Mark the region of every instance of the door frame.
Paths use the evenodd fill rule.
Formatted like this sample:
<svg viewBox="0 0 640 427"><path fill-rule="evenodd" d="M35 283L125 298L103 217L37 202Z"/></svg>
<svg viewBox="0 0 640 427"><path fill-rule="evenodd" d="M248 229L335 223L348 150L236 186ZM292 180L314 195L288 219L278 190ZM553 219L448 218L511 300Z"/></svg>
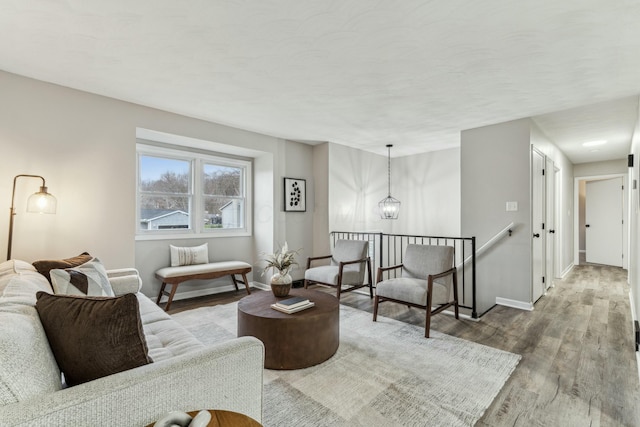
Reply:
<svg viewBox="0 0 640 427"><path fill-rule="evenodd" d="M547 157L545 153L532 144L530 150L530 232L530 252L531 256L530 265L531 280L530 295L531 304L535 305L535 303L547 293L546 284L542 281L538 283L535 274L535 244L533 235L535 231L534 222L535 213L534 208L536 204L534 190L536 179L541 179L540 189L542 193L540 203L541 212L539 212L543 224L545 224L542 229L539 237L541 250L542 277L538 278L546 280L547 269L546 264L547 234L546 220L547 210L547 180L545 175L547 166ZM534 176L534 155L540 156L541 160L542 173ZM533 288L537 286L541 287L539 297Z"/></svg>
<svg viewBox="0 0 640 427"><path fill-rule="evenodd" d="M623 184L628 187L628 173L617 173L610 174L574 177L574 265L580 265L579 244L579 196L579 185L580 181L588 181L615 178L621 177ZM628 257L629 225L628 204L628 188L625 188L627 191L623 191L623 242L622 246L623 256L623 261L622 268L628 271Z"/></svg>

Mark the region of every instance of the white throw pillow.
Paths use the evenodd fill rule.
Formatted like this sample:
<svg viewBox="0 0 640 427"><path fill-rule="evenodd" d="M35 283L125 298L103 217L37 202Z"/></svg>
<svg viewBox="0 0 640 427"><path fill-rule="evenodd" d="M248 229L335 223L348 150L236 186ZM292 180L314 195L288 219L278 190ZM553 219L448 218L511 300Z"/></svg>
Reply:
<svg viewBox="0 0 640 427"><path fill-rule="evenodd" d="M192 247L177 247L170 244L171 260L171 267L187 265L202 264L208 263L208 243L201 244L203 245Z"/></svg>
<svg viewBox="0 0 640 427"><path fill-rule="evenodd" d="M54 269L50 270L50 275L52 280L52 284L55 294L96 296L115 296L111 286L105 269L101 262L96 258L91 259L93 260L73 268L63 269Z"/></svg>

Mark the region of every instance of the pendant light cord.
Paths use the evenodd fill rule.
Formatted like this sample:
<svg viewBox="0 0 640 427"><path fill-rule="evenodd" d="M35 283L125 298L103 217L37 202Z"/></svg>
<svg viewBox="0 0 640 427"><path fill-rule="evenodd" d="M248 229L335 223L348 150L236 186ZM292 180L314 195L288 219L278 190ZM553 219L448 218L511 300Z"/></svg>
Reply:
<svg viewBox="0 0 640 427"><path fill-rule="evenodd" d="M390 144L387 145L388 151L388 196L391 197L390 188L390 175L391 177L390 170L390 148L393 146Z"/></svg>

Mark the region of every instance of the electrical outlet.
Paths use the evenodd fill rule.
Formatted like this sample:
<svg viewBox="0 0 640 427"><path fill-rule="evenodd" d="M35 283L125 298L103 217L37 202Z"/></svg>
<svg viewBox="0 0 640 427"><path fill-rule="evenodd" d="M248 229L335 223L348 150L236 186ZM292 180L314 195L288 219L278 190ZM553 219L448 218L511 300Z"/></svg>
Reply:
<svg viewBox="0 0 640 427"><path fill-rule="evenodd" d="M518 211L518 202L512 201L510 202L506 202L506 211Z"/></svg>

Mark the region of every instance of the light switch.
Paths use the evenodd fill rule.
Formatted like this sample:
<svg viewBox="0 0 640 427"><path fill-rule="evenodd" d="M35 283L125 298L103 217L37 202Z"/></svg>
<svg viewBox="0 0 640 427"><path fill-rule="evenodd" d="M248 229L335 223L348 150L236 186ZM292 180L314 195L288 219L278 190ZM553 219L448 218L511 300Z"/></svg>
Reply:
<svg viewBox="0 0 640 427"><path fill-rule="evenodd" d="M514 201L510 201L512 202L506 202L506 211L518 211L518 202Z"/></svg>

